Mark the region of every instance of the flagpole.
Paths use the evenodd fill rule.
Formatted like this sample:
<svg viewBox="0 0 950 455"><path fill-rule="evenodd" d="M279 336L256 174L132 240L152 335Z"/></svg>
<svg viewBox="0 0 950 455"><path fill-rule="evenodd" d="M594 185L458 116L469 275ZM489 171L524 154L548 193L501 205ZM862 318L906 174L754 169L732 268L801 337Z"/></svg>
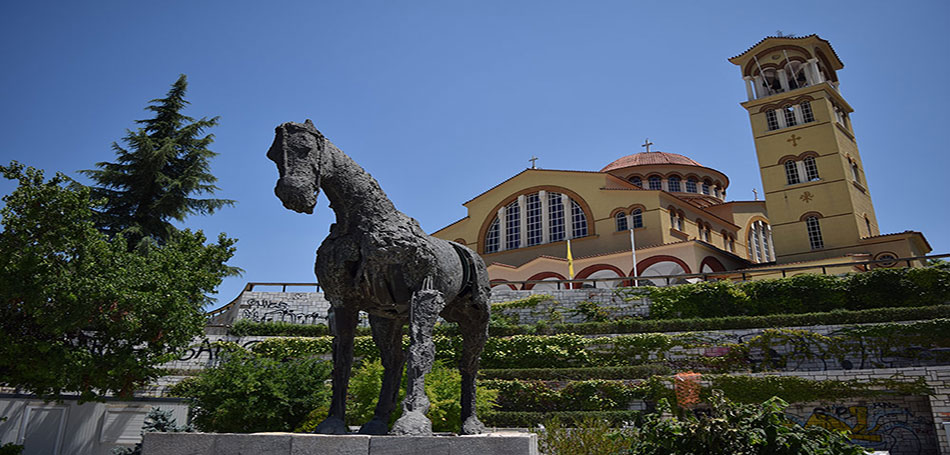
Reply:
<svg viewBox="0 0 950 455"><path fill-rule="evenodd" d="M638 287L638 283L637 276L638 278L637 263L635 241L634 228L633 221L633 217L632 212L628 217L628 222L630 238L631 252L633 266L633 270L632 274L634 278L633 283L634 287Z"/></svg>
<svg viewBox="0 0 950 455"><path fill-rule="evenodd" d="M573 280L574 276L573 262L570 239L567 239L567 252L568 272L569 280ZM571 284L569 282L569 287Z"/></svg>

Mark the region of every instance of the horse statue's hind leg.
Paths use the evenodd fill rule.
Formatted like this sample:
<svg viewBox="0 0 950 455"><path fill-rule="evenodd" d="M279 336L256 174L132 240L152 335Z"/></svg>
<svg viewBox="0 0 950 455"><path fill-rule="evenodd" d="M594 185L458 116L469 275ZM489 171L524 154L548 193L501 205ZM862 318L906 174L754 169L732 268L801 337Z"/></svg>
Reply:
<svg viewBox="0 0 950 455"><path fill-rule="evenodd" d="M440 311L444 306L444 299L442 293L432 288L432 278L426 278L422 289L413 295L410 307L410 319L409 324L410 344L407 368L407 394L403 402L403 412L392 428L391 435L432 435L432 423L426 416L430 403L425 391L424 378L431 370L435 355L435 345L432 338L432 333Z"/></svg>

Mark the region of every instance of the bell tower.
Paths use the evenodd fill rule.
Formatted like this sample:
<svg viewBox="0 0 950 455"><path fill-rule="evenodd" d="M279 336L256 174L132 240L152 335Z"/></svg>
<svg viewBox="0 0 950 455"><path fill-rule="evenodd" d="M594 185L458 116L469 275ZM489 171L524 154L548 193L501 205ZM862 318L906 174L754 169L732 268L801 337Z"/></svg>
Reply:
<svg viewBox="0 0 950 455"><path fill-rule="evenodd" d="M768 37L729 61L739 66L745 83L748 100L741 104L749 113L768 214L774 238L774 249L779 263L837 257L850 253L872 253L861 239L880 235L864 169L849 116L853 110L841 94L837 72L844 67L830 44L816 35L802 37Z"/></svg>

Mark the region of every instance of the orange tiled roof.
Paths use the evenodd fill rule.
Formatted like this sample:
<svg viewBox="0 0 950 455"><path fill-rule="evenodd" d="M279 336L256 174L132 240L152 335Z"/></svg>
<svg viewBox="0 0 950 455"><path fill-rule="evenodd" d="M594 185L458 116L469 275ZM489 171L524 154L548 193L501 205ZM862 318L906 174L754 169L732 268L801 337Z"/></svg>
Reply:
<svg viewBox="0 0 950 455"><path fill-rule="evenodd" d="M646 165L658 165L673 164L693 166L706 167L701 164L685 156L673 153L659 152L642 152L636 154L625 156L614 161L603 168L599 172L606 172L611 170L633 166Z"/></svg>

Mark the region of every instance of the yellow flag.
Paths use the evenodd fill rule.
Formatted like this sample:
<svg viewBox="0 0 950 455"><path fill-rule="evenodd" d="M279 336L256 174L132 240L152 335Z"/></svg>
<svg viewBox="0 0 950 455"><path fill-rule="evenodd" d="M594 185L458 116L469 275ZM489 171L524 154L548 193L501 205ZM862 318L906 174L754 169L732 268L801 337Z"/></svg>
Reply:
<svg viewBox="0 0 950 455"><path fill-rule="evenodd" d="M569 279L573 281L574 275L573 260L572 256L570 238L567 241L567 253L568 269Z"/></svg>

